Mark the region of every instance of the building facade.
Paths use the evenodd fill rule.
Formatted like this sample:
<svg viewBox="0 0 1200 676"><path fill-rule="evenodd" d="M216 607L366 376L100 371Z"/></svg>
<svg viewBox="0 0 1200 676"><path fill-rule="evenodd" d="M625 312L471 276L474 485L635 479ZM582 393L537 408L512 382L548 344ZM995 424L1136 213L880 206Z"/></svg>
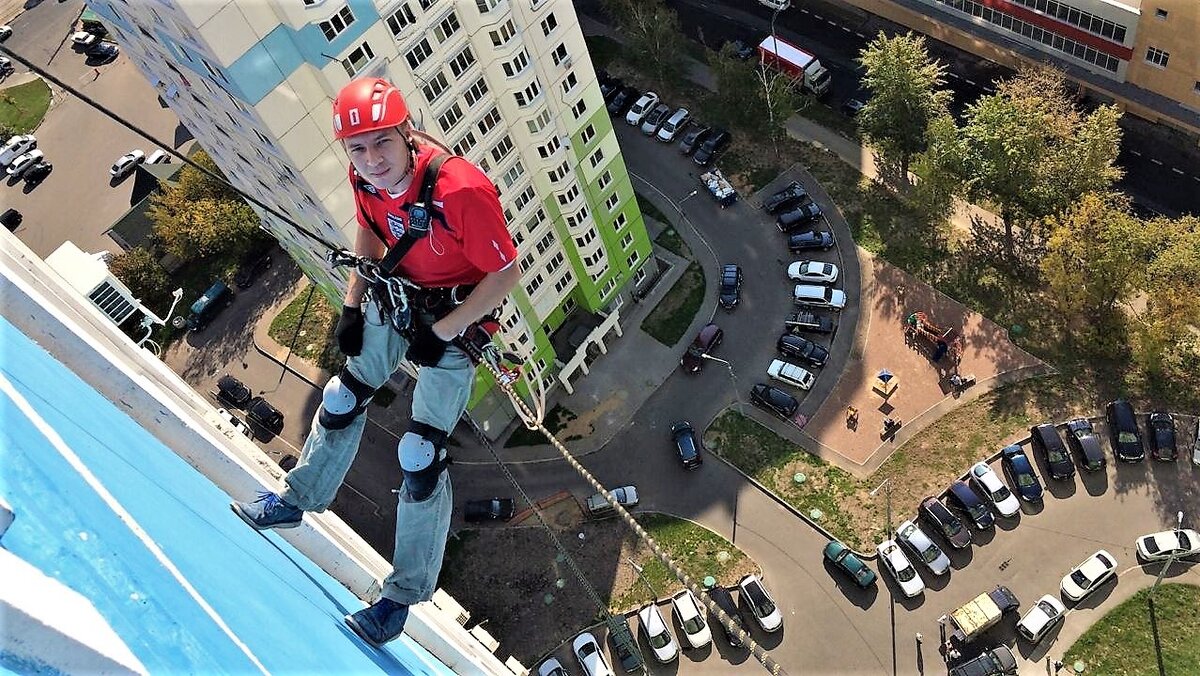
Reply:
<svg viewBox="0 0 1200 676"><path fill-rule="evenodd" d="M177 0L96 0L89 5L109 23L116 40L235 185L329 241L349 246L357 225L347 177L348 159L332 134L330 104L333 95L353 77L378 76L392 80L404 93L417 125L483 168L496 184L520 255L521 285L510 296L501 318L506 339L528 354L539 378L553 386L560 358L548 338L575 309L601 314L617 313L626 288L639 282L652 250L570 0L236 0L206 3ZM271 213L258 210L264 225L333 302L340 300L347 272L328 268L323 248ZM488 388L478 386L471 405L476 405Z"/></svg>

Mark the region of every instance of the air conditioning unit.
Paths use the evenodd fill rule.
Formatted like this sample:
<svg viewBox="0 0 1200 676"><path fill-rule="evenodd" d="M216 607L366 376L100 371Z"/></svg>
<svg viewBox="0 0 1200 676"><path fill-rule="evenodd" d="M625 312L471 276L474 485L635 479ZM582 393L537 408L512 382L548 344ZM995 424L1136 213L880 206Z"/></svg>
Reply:
<svg viewBox="0 0 1200 676"><path fill-rule="evenodd" d="M573 64L572 57L569 55L562 60L561 65L565 68L570 68Z"/></svg>

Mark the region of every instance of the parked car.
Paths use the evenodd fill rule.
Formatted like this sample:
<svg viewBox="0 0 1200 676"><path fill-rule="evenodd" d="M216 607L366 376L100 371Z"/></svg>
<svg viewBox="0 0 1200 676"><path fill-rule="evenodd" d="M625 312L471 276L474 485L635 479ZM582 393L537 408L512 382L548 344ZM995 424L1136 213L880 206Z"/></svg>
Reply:
<svg viewBox="0 0 1200 676"><path fill-rule="evenodd" d="M839 270L836 264L819 261L808 260L804 261L795 261L788 266L788 276L790 280L803 283L824 284L834 284L839 276Z"/></svg>
<svg viewBox="0 0 1200 676"><path fill-rule="evenodd" d="M790 252L795 253L802 251L815 249L828 250L834 246L834 239L831 233L822 231L807 231L805 232L791 234L788 239L788 248Z"/></svg>
<svg viewBox="0 0 1200 676"><path fill-rule="evenodd" d="M678 658L679 654L679 648L664 619L656 603L651 603L638 611L639 627L649 645L656 660L661 663L668 663Z"/></svg>
<svg viewBox="0 0 1200 676"><path fill-rule="evenodd" d="M932 528L938 532L955 548L966 548L973 542L971 532L937 497L929 496L922 501L919 507L919 514Z"/></svg>
<svg viewBox="0 0 1200 676"><path fill-rule="evenodd" d="M5 24L6 25L0 25L0 42L6 41L13 34L13 30L10 26Z"/></svg>
<svg viewBox="0 0 1200 676"><path fill-rule="evenodd" d="M640 125L643 120L659 103L659 97L654 91L648 91L639 98L627 112L625 120L631 126L635 126Z"/></svg>
<svg viewBox="0 0 1200 676"><path fill-rule="evenodd" d="M116 44L105 42L97 42L86 49L85 53L88 57L87 61L90 65L91 63L100 64L107 63L115 59L119 54L119 49Z"/></svg>
<svg viewBox="0 0 1200 676"><path fill-rule="evenodd" d="M1165 560L1173 555L1177 557L1185 557L1200 554L1200 533L1191 529L1181 529L1161 532L1143 536L1136 541L1135 546L1138 557L1145 561L1152 561Z"/></svg>
<svg viewBox="0 0 1200 676"><path fill-rule="evenodd" d="M39 184L53 172L53 165L45 160L40 160L24 171L23 178L27 184L34 185Z"/></svg>
<svg viewBox="0 0 1200 676"><path fill-rule="evenodd" d="M29 169L43 159L44 155L41 150L33 149L15 158L8 167L6 171L7 175L14 178L20 178Z"/></svg>
<svg viewBox="0 0 1200 676"><path fill-rule="evenodd" d="M867 104L858 98L847 98L842 104L841 109L843 113L849 117L856 117Z"/></svg>
<svg viewBox="0 0 1200 676"><path fill-rule="evenodd" d="M680 151L685 155L690 155L700 145L705 142L712 132L712 127L701 125L694 125L688 130L684 134L679 144Z"/></svg>
<svg viewBox="0 0 1200 676"><path fill-rule="evenodd" d="M102 38L108 35L108 29L103 24L96 22L90 22L83 25L83 30Z"/></svg>
<svg viewBox="0 0 1200 676"><path fill-rule="evenodd" d="M1106 458L1098 436L1094 432L1091 422L1085 419L1075 419L1067 423L1067 444L1073 451L1081 467L1089 471L1096 471L1104 469L1106 465Z"/></svg>
<svg viewBox="0 0 1200 676"><path fill-rule="evenodd" d="M465 503L464 510L464 519L468 522L475 522L491 520L506 521L512 518L515 512L515 501L511 498L504 498L497 497L488 499L470 500Z"/></svg>
<svg viewBox="0 0 1200 676"><path fill-rule="evenodd" d="M245 289L250 287L255 279L272 266L272 261L270 253L255 252L242 259L233 280L238 289Z"/></svg>
<svg viewBox="0 0 1200 676"><path fill-rule="evenodd" d="M1052 479L1063 480L1073 477L1075 472L1074 465L1069 456L1066 447L1053 424L1040 424L1030 428L1031 445L1035 451L1040 453L1049 470Z"/></svg>
<svg viewBox="0 0 1200 676"><path fill-rule="evenodd" d="M15 72L15 68L9 58L0 55L0 77L7 77Z"/></svg>
<svg viewBox="0 0 1200 676"><path fill-rule="evenodd" d="M783 616L757 575L750 574L744 577L738 583L741 599L746 602L753 616L763 630L767 632L775 632L781 628L783 621Z"/></svg>
<svg viewBox="0 0 1200 676"><path fill-rule="evenodd" d="M184 324L190 331L197 332L203 330L212 319L224 308L229 306L232 302L234 294L222 280L216 280L190 307L191 313Z"/></svg>
<svg viewBox="0 0 1200 676"><path fill-rule="evenodd" d="M733 40L725 43L722 47L729 46L734 57L743 61L747 61L755 57L757 52L754 47L740 40Z"/></svg>
<svg viewBox="0 0 1200 676"><path fill-rule="evenodd" d="M638 91L632 87L623 87L616 93L608 103L606 108L610 115L617 116L621 116L625 115L636 101L638 97Z"/></svg>
<svg viewBox="0 0 1200 676"><path fill-rule="evenodd" d="M216 389L211 394L218 400L240 408L247 406L252 398L251 389L234 376L227 374L218 379Z"/></svg>
<svg viewBox="0 0 1200 676"><path fill-rule="evenodd" d="M1017 663L1010 649L1002 644L980 654L972 659L957 666L950 670L949 676L999 676L1017 673Z"/></svg>
<svg viewBox="0 0 1200 676"><path fill-rule="evenodd" d="M689 590L684 589L674 595L671 599L672 606L675 618L681 630L687 646L694 649L702 648L712 642L712 635L698 602Z"/></svg>
<svg viewBox="0 0 1200 676"><path fill-rule="evenodd" d="M702 370L705 359L702 355L710 355L723 340L723 331L716 323L710 323L701 328L696 337L681 358L680 362L685 371L689 373L696 373Z"/></svg>
<svg viewBox="0 0 1200 676"><path fill-rule="evenodd" d="M832 333L835 327L832 317L809 310L800 310L786 316L784 322L786 328L794 333L801 332L824 333Z"/></svg>
<svg viewBox="0 0 1200 676"><path fill-rule="evenodd" d="M798 359L810 366L820 368L826 364L829 354L827 349L803 337L788 333L784 333L777 341L777 350L784 356Z"/></svg>
<svg viewBox="0 0 1200 676"><path fill-rule="evenodd" d="M733 622L736 627L748 634L748 629L745 624L731 593L726 587L716 586L706 591L710 598ZM709 620L710 626L720 626L730 645L736 648L741 648L744 644L736 633L732 632L716 617L710 613Z"/></svg>
<svg viewBox="0 0 1200 676"><path fill-rule="evenodd" d="M815 376L804 368L786 361L776 359L771 362L766 373L772 378L804 390L809 390L815 381Z"/></svg>
<svg viewBox="0 0 1200 676"><path fill-rule="evenodd" d="M253 434L249 427L238 417L224 408L219 408L217 412L219 416L237 432L248 438L253 436Z"/></svg>
<svg viewBox="0 0 1200 676"><path fill-rule="evenodd" d="M280 434L284 426L284 415L272 405L261 397L254 397L249 403L246 410L248 422L274 435Z"/></svg>
<svg viewBox="0 0 1200 676"><path fill-rule="evenodd" d="M698 469L702 464L703 460L700 450L700 446L697 442L694 430L690 422L684 420L673 423L671 427L671 434L681 462L685 469Z"/></svg>
<svg viewBox="0 0 1200 676"><path fill-rule="evenodd" d="M616 511L607 500L604 494L598 492L588 497L585 503L587 514L594 516L607 515ZM619 505L627 509L636 506L639 502L639 497L635 486L631 485L611 489L610 492Z"/></svg>
<svg viewBox="0 0 1200 676"><path fill-rule="evenodd" d="M924 582L904 552L894 540L888 539L879 544L876 548L880 562L896 581L905 597L910 598L920 595L924 590Z"/></svg>
<svg viewBox="0 0 1200 676"><path fill-rule="evenodd" d="M978 529L983 530L994 526L994 516L984 501L966 482L959 480L951 484L946 495L946 505L952 510L969 520Z"/></svg>
<svg viewBox="0 0 1200 676"><path fill-rule="evenodd" d="M673 142L678 134L688 125L691 118L688 110L681 107L669 116L659 129L657 133L656 138L660 141L668 143Z"/></svg>
<svg viewBox="0 0 1200 676"><path fill-rule="evenodd" d="M609 79L602 81L598 81L602 97L606 104L623 88L624 83L618 79Z"/></svg>
<svg viewBox="0 0 1200 676"><path fill-rule="evenodd" d="M145 163L148 164L161 164L170 163L171 157L165 150L160 148L155 150L146 158Z"/></svg>
<svg viewBox="0 0 1200 676"><path fill-rule="evenodd" d="M1001 516L1008 517L1015 516L1020 510L1019 501L986 462L979 462L971 468L969 479L982 496L990 502L992 506Z"/></svg>
<svg viewBox="0 0 1200 676"><path fill-rule="evenodd" d="M572 644L572 650L580 664L586 676L615 676L611 668L605 659L594 636L589 632L585 632L575 638Z"/></svg>
<svg viewBox="0 0 1200 676"><path fill-rule="evenodd" d="M1042 500L1043 488L1033 469L1032 464L1022 448L1019 444L1012 444L1002 449L1001 454L1002 466L1016 489L1016 494L1023 499L1032 502L1036 502Z"/></svg>
<svg viewBox="0 0 1200 676"><path fill-rule="evenodd" d="M1109 428L1114 455L1118 461L1131 462L1140 462L1145 455L1133 408L1127 400L1117 400L1109 403L1106 408L1106 415Z"/></svg>
<svg viewBox="0 0 1200 676"><path fill-rule="evenodd" d="M845 291L824 286L808 285L795 285L793 292L794 304L813 307L826 308L839 311L845 307L846 301Z"/></svg>
<svg viewBox="0 0 1200 676"><path fill-rule="evenodd" d="M538 666L538 676L568 676L568 674L556 658L551 657Z"/></svg>
<svg viewBox="0 0 1200 676"><path fill-rule="evenodd" d="M788 393L775 387L762 383L758 383L752 387L750 397L752 403L782 417L789 418L795 414L798 408L798 401Z"/></svg>
<svg viewBox="0 0 1200 676"><path fill-rule="evenodd" d="M946 574L950 568L950 561L944 552L912 521L906 520L899 525L896 532L897 541L911 550L916 556L922 562L936 575Z"/></svg>
<svg viewBox="0 0 1200 676"><path fill-rule="evenodd" d="M774 215L793 208L805 202L810 201L810 197L802 184L797 181L794 181L772 195L765 200L763 206L767 213Z"/></svg>
<svg viewBox="0 0 1200 676"><path fill-rule="evenodd" d="M876 583L876 574L843 543L837 540L832 540L825 546L823 554L826 560L849 575L860 588L868 588Z"/></svg>
<svg viewBox="0 0 1200 676"><path fill-rule="evenodd" d="M777 228L784 233L790 233L819 219L822 215L822 210L816 203L810 201L798 205L789 210L782 213L776 219ZM832 239L830 235L830 243L827 247L823 242L819 247L828 249L832 244ZM829 233L818 233L827 235Z"/></svg>
<svg viewBox="0 0 1200 676"><path fill-rule="evenodd" d="M1057 598L1051 595L1043 595L1018 622L1016 627L1019 635L1030 643L1036 643L1051 629L1062 620L1065 612L1065 607Z"/></svg>
<svg viewBox="0 0 1200 676"><path fill-rule="evenodd" d="M110 175L114 178L122 178L135 169L136 167L144 162L145 156L144 152L140 149L136 149L122 156L114 163L110 169Z"/></svg>
<svg viewBox="0 0 1200 676"><path fill-rule="evenodd" d="M90 46L97 42L98 37L92 33L84 31L79 31L72 34L71 38L73 45L85 47Z"/></svg>
<svg viewBox="0 0 1200 676"><path fill-rule="evenodd" d="M645 116L641 124L641 129L642 133L648 136L654 135L665 122L671 111L670 106L664 102L660 102Z"/></svg>
<svg viewBox="0 0 1200 676"><path fill-rule="evenodd" d="M20 226L23 221L23 215L18 210L9 208L5 210L0 216L0 223L10 232L14 232Z"/></svg>
<svg viewBox="0 0 1200 676"><path fill-rule="evenodd" d="M719 289L719 302L722 308L729 310L733 309L740 303L740 289L743 283L743 274L741 268L734 264L725 264L722 268L722 272Z"/></svg>
<svg viewBox="0 0 1200 676"><path fill-rule="evenodd" d="M1062 594L1068 599L1076 602L1080 601L1111 577L1115 576L1116 570L1116 559L1111 554L1104 550L1099 550L1078 565L1062 579L1061 588Z"/></svg>
<svg viewBox="0 0 1200 676"><path fill-rule="evenodd" d="M644 662L635 640L627 616L615 616L608 625L609 629L607 639L611 650L621 668L627 673L644 672Z"/></svg>
<svg viewBox="0 0 1200 676"><path fill-rule="evenodd" d="M693 157L694 162L701 166L707 166L714 158L731 140L731 136L729 132L723 129L718 128L714 128L706 140L703 141L697 149Z"/></svg>
<svg viewBox="0 0 1200 676"><path fill-rule="evenodd" d="M1151 412L1146 419L1146 425L1151 451L1151 458L1161 461L1176 461L1178 454L1174 417L1168 412Z"/></svg>
<svg viewBox="0 0 1200 676"><path fill-rule="evenodd" d="M28 134L26 135L15 135L9 138L0 149L0 166L7 166L13 162L17 157L37 147L37 140L34 135Z"/></svg>

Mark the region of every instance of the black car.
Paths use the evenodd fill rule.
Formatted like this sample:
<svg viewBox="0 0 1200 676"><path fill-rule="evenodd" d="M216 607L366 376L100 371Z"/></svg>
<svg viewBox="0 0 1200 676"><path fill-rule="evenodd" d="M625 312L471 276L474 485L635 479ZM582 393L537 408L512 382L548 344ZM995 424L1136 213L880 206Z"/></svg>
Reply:
<svg viewBox="0 0 1200 676"><path fill-rule="evenodd" d="M113 44L105 42L97 42L85 51L89 63L106 63L116 58L119 54L119 50L117 46Z"/></svg>
<svg viewBox="0 0 1200 676"><path fill-rule="evenodd" d="M706 166L714 159L715 155L727 145L731 140L731 136L729 132L723 129L715 128L708 137L698 148L695 152L693 159L695 163L701 166Z"/></svg>
<svg viewBox="0 0 1200 676"><path fill-rule="evenodd" d="M794 333L801 332L826 333L832 333L835 326L833 319L829 316L808 310L802 310L786 315L784 322L786 327Z"/></svg>
<svg viewBox="0 0 1200 676"><path fill-rule="evenodd" d="M1067 423L1067 443L1076 456L1082 468L1089 471L1096 471L1104 469L1106 465L1106 458L1098 436L1095 435L1092 424L1087 419L1076 419Z"/></svg>
<svg viewBox="0 0 1200 676"><path fill-rule="evenodd" d="M925 498L919 506L919 515L931 526L934 531L939 532L954 548L964 548L970 545L972 540L971 531L939 500L935 497L930 496Z"/></svg>
<svg viewBox="0 0 1200 676"><path fill-rule="evenodd" d="M827 361L830 352L824 347L803 337L789 333L785 333L777 339L777 349L782 355L798 359L810 366L818 368L824 366Z"/></svg>
<svg viewBox="0 0 1200 676"><path fill-rule="evenodd" d="M1055 426L1048 424L1041 424L1030 428L1031 446L1041 455L1049 470L1051 478L1059 480L1069 479L1075 472L1074 466L1060 437Z"/></svg>
<svg viewBox="0 0 1200 676"><path fill-rule="evenodd" d="M764 201L763 207L768 213L773 215L792 208L810 200L807 192L799 182L793 182L781 190L775 193Z"/></svg>
<svg viewBox="0 0 1200 676"><path fill-rule="evenodd" d="M950 485L946 498L946 505L970 521L980 530L991 528L995 521L994 516L988 506L971 488L966 482L959 480Z"/></svg>
<svg viewBox="0 0 1200 676"><path fill-rule="evenodd" d="M716 586L706 591L708 595L719 608L732 619L733 623L744 632L749 633L732 595L728 588ZM709 621L709 626L720 626L731 646L740 648L744 645L736 633L732 632L714 616L710 612Z"/></svg>
<svg viewBox="0 0 1200 676"><path fill-rule="evenodd" d="M679 144L680 151L685 155L691 154L698 146L706 141L712 132L712 128L707 126L697 124L687 131L682 138Z"/></svg>
<svg viewBox="0 0 1200 676"><path fill-rule="evenodd" d="M815 249L828 250L833 246L834 242L833 236L829 232L819 231L807 231L790 235L788 239L788 247L790 252L795 253L802 251Z"/></svg>
<svg viewBox="0 0 1200 676"><path fill-rule="evenodd" d="M1146 423L1151 449L1151 457L1156 460L1165 461L1176 461L1178 453L1176 441L1175 422L1171 414L1164 412L1153 412L1148 414Z"/></svg>
<svg viewBox="0 0 1200 676"><path fill-rule="evenodd" d="M848 98L842 104L841 109L844 114L849 117L856 117L866 105L865 101L855 98Z"/></svg>
<svg viewBox="0 0 1200 676"><path fill-rule="evenodd" d="M632 87L624 87L617 92L608 103L606 107L610 115L623 117L636 101L641 92Z"/></svg>
<svg viewBox="0 0 1200 676"><path fill-rule="evenodd" d="M692 425L687 420L675 422L671 427L671 434L683 466L687 469L696 469L703 463L702 458Z"/></svg>
<svg viewBox="0 0 1200 676"><path fill-rule="evenodd" d="M23 215L18 210L9 208L0 215L0 222L8 231L13 232L20 226L23 221Z"/></svg>
<svg viewBox="0 0 1200 676"><path fill-rule="evenodd" d="M1002 644L990 650L986 651L974 658L957 666L949 671L949 676L998 676L1017 673L1017 663L1010 649Z"/></svg>
<svg viewBox="0 0 1200 676"><path fill-rule="evenodd" d="M515 514L515 503L513 499L496 497L490 499L472 500L465 502L464 519L468 522L476 522L490 520L508 521Z"/></svg>
<svg viewBox="0 0 1200 676"><path fill-rule="evenodd" d="M735 40L724 42L721 48L722 51L727 45L735 59L743 61L748 61L756 55L756 49L741 40Z"/></svg>
<svg viewBox="0 0 1200 676"><path fill-rule="evenodd" d="M820 218L822 214L821 208L814 202L809 201L782 213L776 219L777 228L784 233L788 233L812 222Z"/></svg>
<svg viewBox="0 0 1200 676"><path fill-rule="evenodd" d="M1043 488L1033 469L1032 464L1022 448L1018 443L1004 447L1001 452L1002 466L1014 486L1019 497L1028 501L1035 502L1042 500Z"/></svg>
<svg viewBox="0 0 1200 676"><path fill-rule="evenodd" d="M723 330L715 323L710 323L701 328L692 343L681 358L681 366L689 373L697 373L702 369L705 359L704 355L709 355L723 340Z"/></svg>
<svg viewBox="0 0 1200 676"><path fill-rule="evenodd" d="M796 413L799 405L797 400L785 391L763 383L758 383L752 387L750 397L752 403L761 407L782 417L789 418Z"/></svg>
<svg viewBox="0 0 1200 676"><path fill-rule="evenodd" d="M719 303L723 309L732 310L737 306L740 300L740 291L743 281L743 274L739 266L732 264L723 265L719 291Z"/></svg>
<svg viewBox="0 0 1200 676"><path fill-rule="evenodd" d="M247 420L253 427L264 430L273 435L279 435L284 425L284 415L272 405L261 397L254 397L247 406Z"/></svg>
<svg viewBox="0 0 1200 676"><path fill-rule="evenodd" d="M88 23L83 26L83 31L90 33L100 38L102 38L108 35L108 31L106 27L99 23Z"/></svg>
<svg viewBox="0 0 1200 676"><path fill-rule="evenodd" d="M35 185L40 183L53 172L53 166L50 162L40 161L29 168L23 173L23 178L27 184Z"/></svg>
<svg viewBox="0 0 1200 676"><path fill-rule="evenodd" d="M626 616L612 616L607 626L609 630L607 639L613 656L624 671L628 673L644 671L644 664Z"/></svg>
<svg viewBox="0 0 1200 676"><path fill-rule="evenodd" d="M1109 403L1106 408L1106 415L1115 457L1120 461L1131 462L1140 462L1145 456L1140 434L1133 408L1127 400L1117 400Z"/></svg>
<svg viewBox="0 0 1200 676"><path fill-rule="evenodd" d="M606 105L625 87L624 83L618 79L610 79L600 83L600 90Z"/></svg>
<svg viewBox="0 0 1200 676"><path fill-rule="evenodd" d="M243 259L239 266L234 278L235 285L240 289L245 289L250 287L255 279L261 275L264 271L271 267L272 261L271 256L265 252L260 254L253 254Z"/></svg>
<svg viewBox="0 0 1200 676"><path fill-rule="evenodd" d="M212 392L213 396L219 400L239 408L245 407L251 401L252 395L251 389L234 376L226 374L217 381L217 389Z"/></svg>

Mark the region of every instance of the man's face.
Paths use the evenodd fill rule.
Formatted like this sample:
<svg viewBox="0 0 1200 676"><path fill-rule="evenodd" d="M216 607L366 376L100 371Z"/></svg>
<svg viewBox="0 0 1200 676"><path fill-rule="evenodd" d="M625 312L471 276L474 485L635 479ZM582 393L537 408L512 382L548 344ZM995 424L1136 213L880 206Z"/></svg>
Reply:
<svg viewBox="0 0 1200 676"><path fill-rule="evenodd" d="M406 176L411 160L409 149L397 126L385 129L370 131L348 137L344 142L346 151L356 171L376 188L383 189L392 189Z"/></svg>

